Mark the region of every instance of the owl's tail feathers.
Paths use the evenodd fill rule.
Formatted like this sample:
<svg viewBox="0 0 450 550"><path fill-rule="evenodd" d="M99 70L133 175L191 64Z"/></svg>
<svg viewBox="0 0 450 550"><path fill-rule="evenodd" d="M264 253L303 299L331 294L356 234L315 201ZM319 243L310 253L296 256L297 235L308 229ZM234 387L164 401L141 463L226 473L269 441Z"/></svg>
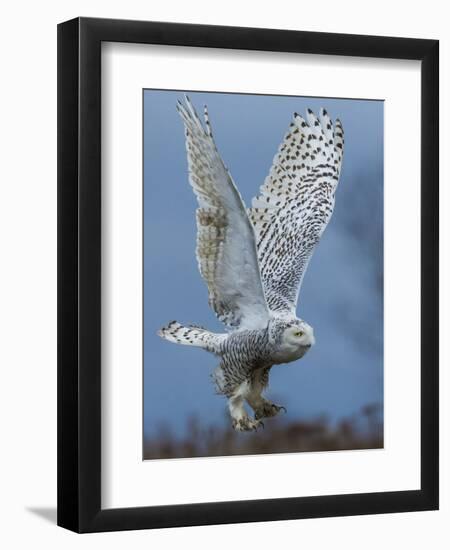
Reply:
<svg viewBox="0 0 450 550"><path fill-rule="evenodd" d="M222 335L212 333L205 329L195 326L186 327L175 321L173 321L166 326L160 329L157 333L160 337L174 343L185 345L195 346L204 348L210 351L216 351L217 345L220 341Z"/></svg>

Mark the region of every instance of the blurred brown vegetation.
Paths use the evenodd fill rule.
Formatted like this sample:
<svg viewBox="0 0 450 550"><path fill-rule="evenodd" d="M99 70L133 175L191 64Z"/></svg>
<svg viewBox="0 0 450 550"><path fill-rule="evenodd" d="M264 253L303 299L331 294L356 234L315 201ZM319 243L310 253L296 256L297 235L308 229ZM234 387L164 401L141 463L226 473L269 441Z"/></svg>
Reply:
<svg viewBox="0 0 450 550"><path fill-rule="evenodd" d="M160 426L157 436L144 440L144 459L181 458L209 456L247 455L276 453L349 450L383 448L383 436L382 407L376 404L371 404L364 407L356 414L333 425L323 416L310 420L289 421L287 415L265 420L265 428L254 432L236 432L232 429L213 426L204 426L195 416L189 419L185 437L175 437L168 427Z"/></svg>

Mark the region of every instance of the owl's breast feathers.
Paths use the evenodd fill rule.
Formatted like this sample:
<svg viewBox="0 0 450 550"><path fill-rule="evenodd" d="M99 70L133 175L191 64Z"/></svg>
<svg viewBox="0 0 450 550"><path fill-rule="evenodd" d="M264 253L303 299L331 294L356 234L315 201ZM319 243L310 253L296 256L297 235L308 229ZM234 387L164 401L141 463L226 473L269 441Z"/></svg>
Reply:
<svg viewBox="0 0 450 550"><path fill-rule="evenodd" d="M265 368L275 364L288 363L296 360L302 357L306 353L307 348L289 345L284 342L282 337L283 331L283 327L277 327L275 338L269 334L269 328L257 330L247 330L237 331L230 334L227 339L222 342L221 348L219 353L225 361L231 363L235 368L239 369L244 368L252 370L260 368Z"/></svg>

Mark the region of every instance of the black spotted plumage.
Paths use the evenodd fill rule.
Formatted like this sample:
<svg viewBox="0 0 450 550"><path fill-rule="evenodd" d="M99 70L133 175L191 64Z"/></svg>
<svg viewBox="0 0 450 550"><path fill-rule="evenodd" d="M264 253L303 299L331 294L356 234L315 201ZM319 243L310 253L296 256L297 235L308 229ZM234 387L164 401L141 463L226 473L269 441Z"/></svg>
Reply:
<svg viewBox="0 0 450 550"><path fill-rule="evenodd" d="M257 239L258 259L268 304L271 311L284 311L295 312L299 289L314 248L330 219L333 211L337 183L339 179L342 156L343 132L341 122L336 120L336 128L334 132L327 112L322 108L319 120L309 108L307 114L308 124L297 112L274 160L269 174L260 190L260 195L254 199L249 214L254 226ZM265 202L273 204L268 223L262 228L258 215L260 205ZM299 170L296 162L292 162L285 152L297 146L303 160ZM273 201L274 189L279 189L284 176L291 180L290 186L282 186L283 194L277 193L277 202ZM321 141L324 146L315 148L311 154L308 150L312 141ZM296 135L290 129L295 126L298 131Z"/></svg>

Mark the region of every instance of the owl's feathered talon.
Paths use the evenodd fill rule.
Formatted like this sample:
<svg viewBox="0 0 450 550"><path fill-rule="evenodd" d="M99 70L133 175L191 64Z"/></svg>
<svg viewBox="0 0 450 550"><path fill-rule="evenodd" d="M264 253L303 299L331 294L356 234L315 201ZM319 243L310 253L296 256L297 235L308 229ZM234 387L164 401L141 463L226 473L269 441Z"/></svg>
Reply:
<svg viewBox="0 0 450 550"><path fill-rule="evenodd" d="M264 425L261 420L255 419L254 420L247 416L237 419L233 419L232 423L232 427L237 431L256 431L261 425L264 429Z"/></svg>
<svg viewBox="0 0 450 550"><path fill-rule="evenodd" d="M268 401L265 401L260 407L255 410L255 419L259 420L262 418L267 418L275 416L282 410L286 415L287 409L283 406L276 405Z"/></svg>

